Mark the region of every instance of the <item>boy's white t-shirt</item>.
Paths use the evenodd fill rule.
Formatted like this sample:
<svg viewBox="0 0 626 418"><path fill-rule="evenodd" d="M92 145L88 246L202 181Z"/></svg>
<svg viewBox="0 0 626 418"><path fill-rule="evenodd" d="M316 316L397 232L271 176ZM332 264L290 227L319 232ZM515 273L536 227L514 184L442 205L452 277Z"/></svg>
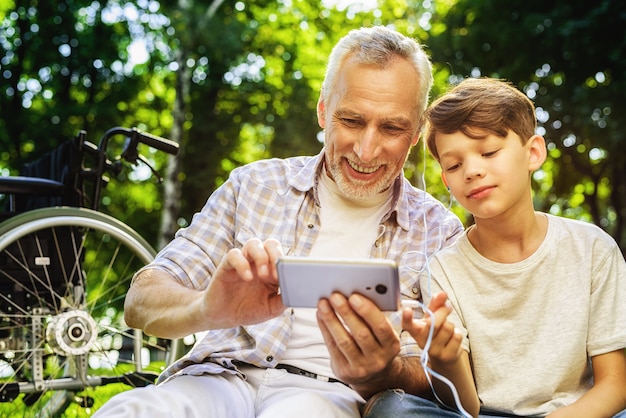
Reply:
<svg viewBox="0 0 626 418"><path fill-rule="evenodd" d="M548 215L548 230L544 241L533 255L520 262L507 264L490 261L477 252L467 238L467 232L451 247L438 252L430 264L431 277L421 277L422 294L429 301L429 283L433 294L442 289L446 291L454 308L450 318L465 335L464 347L469 353L479 397L483 406L519 415L545 415L580 398L592 385L592 373L589 361L590 357L626 347L626 264L618 246L610 236L593 224Z"/></svg>
<svg viewBox="0 0 626 418"><path fill-rule="evenodd" d="M318 190L320 205L320 230L310 253L310 257L355 258L369 258L372 246L381 233L380 227L381 218L390 210L392 199L392 189L364 201L347 199L338 189L334 181L322 170ZM281 362L295 366L324 376L335 377L330 367L329 354L316 319L316 309L298 308L293 310L295 316L293 332L284 356Z"/></svg>

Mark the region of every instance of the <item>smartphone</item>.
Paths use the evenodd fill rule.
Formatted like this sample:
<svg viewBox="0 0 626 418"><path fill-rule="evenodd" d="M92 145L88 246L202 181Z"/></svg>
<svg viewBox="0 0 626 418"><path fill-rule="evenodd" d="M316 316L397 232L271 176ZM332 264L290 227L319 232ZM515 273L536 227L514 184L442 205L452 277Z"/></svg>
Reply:
<svg viewBox="0 0 626 418"><path fill-rule="evenodd" d="M360 294L370 299L383 311L397 311L400 307L400 297L398 268L395 261L384 259L344 259L283 256L276 261L280 290L283 303L287 306L293 307L316 308L320 298L327 298L334 292L339 292L347 297L354 293Z"/></svg>

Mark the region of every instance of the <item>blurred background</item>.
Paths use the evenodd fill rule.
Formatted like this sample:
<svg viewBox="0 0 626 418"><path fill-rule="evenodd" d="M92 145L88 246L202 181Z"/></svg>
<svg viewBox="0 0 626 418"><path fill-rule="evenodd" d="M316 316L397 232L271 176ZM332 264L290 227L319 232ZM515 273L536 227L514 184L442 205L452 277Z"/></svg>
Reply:
<svg viewBox="0 0 626 418"><path fill-rule="evenodd" d="M335 42L354 27L388 25L424 44L435 66L434 98L465 77L491 76L510 80L536 102L539 131L548 141L549 159L534 176L536 209L591 222L605 229L626 250L626 100L626 12L621 1L552 0L440 0L436 1L258 0L253 2L224 0L101 1L89 0L0 0L0 175L17 175L23 164L38 157L86 129L92 142L113 126L136 127L181 143L178 157L150 154L165 182L144 181L152 172L141 164L132 173L133 186L110 183L102 199L103 209L133 226L157 248L169 240L176 229L188 223L214 189L223 183L233 168L256 159L318 153L322 145L315 109L328 55ZM448 205L449 196L440 180L439 168L419 144L406 164L406 176ZM472 219L454 203L452 208L468 226Z"/></svg>

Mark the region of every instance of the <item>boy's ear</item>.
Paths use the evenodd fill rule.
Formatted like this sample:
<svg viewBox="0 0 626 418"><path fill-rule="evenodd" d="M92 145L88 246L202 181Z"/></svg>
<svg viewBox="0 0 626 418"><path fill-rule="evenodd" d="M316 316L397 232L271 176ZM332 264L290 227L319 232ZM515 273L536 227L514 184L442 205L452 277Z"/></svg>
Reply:
<svg viewBox="0 0 626 418"><path fill-rule="evenodd" d="M442 171L441 176L442 180L444 185L449 192L450 189L446 179L444 171L443 173Z"/></svg>
<svg viewBox="0 0 626 418"><path fill-rule="evenodd" d="M529 166L529 170L533 172L539 169L545 161L547 157L547 151L545 143L545 139L539 135L533 135L529 140L529 149L530 153Z"/></svg>

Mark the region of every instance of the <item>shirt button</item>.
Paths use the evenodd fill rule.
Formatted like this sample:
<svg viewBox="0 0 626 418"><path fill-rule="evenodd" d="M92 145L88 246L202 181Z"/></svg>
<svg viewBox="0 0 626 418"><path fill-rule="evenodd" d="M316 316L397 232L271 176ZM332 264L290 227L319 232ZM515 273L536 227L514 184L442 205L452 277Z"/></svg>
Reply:
<svg viewBox="0 0 626 418"><path fill-rule="evenodd" d="M412 289L411 290L414 295L418 295L419 291L420 290L416 287L412 287Z"/></svg>
<svg viewBox="0 0 626 418"><path fill-rule="evenodd" d="M267 362L271 363L273 360L274 359L273 356L269 355L271 356L267 356L266 359Z"/></svg>
<svg viewBox="0 0 626 418"><path fill-rule="evenodd" d="M306 226L310 229L313 229L314 227L314 225L310 223L311 224L309 224Z"/></svg>

